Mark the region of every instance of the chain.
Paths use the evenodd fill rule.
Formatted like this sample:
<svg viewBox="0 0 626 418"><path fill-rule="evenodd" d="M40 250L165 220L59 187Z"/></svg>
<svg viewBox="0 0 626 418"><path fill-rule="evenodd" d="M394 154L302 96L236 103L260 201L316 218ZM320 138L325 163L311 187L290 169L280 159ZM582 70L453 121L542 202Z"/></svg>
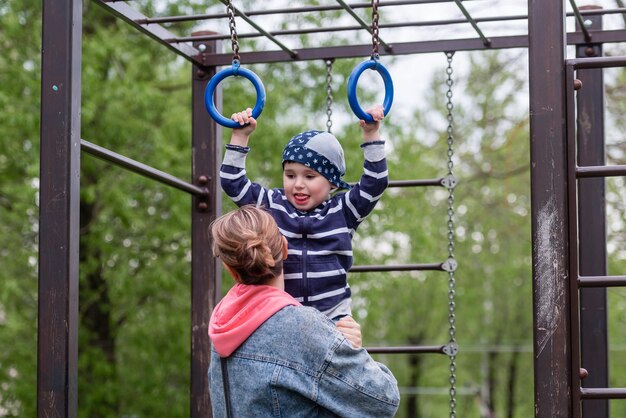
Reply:
<svg viewBox="0 0 626 418"><path fill-rule="evenodd" d="M378 51L379 43L379 34L378 21L379 17L378 10L379 0L372 0L372 24L371 28L372 32L372 59L379 59L379 49Z"/></svg>
<svg viewBox="0 0 626 418"><path fill-rule="evenodd" d="M455 317L455 268L451 268L448 272L449 278L448 282L449 338L450 336L449 345L451 348L449 355L450 362L449 367L450 374L449 379L450 386L449 390L450 400L450 418L456 418L456 357L457 351ZM446 93L447 103L446 102L448 124L447 129L447 158L448 177L453 179L453 156L454 134L453 105L452 98L453 94L452 89L454 83L452 77L453 70L452 64L454 52L446 52L446 55L448 64L446 69L447 79L446 78L447 89ZM447 210L448 218L447 224L448 228L447 239L448 237L448 261L456 266L456 262L454 254L455 244L454 203L454 183L448 186L448 206Z"/></svg>
<svg viewBox="0 0 626 418"><path fill-rule="evenodd" d="M328 59L324 62L326 62L326 90L327 96L326 100L327 108L326 107L327 120L326 124L328 133L331 133L332 121L331 117L333 112L332 109L333 102L332 89L332 77L333 59Z"/></svg>
<svg viewBox="0 0 626 418"><path fill-rule="evenodd" d="M233 55L233 60L240 61L238 40L236 28L235 17L232 1L228 0L227 9L228 17L229 21L229 25Z"/></svg>

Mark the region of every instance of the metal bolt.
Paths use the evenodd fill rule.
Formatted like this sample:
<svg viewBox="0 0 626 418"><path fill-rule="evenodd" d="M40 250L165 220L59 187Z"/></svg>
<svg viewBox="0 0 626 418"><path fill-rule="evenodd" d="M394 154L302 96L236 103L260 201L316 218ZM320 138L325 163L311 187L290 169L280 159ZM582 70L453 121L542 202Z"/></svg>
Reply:
<svg viewBox="0 0 626 418"><path fill-rule="evenodd" d="M590 57L596 56L597 54L597 52L595 48L590 46L585 48L585 54Z"/></svg>
<svg viewBox="0 0 626 418"><path fill-rule="evenodd" d="M593 23L590 19L586 19L583 23L586 28L590 28L593 24Z"/></svg>
<svg viewBox="0 0 626 418"><path fill-rule="evenodd" d="M201 53L202 52L206 51L207 47L206 44L200 44L198 45L198 49Z"/></svg>
<svg viewBox="0 0 626 418"><path fill-rule="evenodd" d="M204 212L208 210L208 203L204 202L199 202L201 203L198 203L197 207L199 211Z"/></svg>
<svg viewBox="0 0 626 418"><path fill-rule="evenodd" d="M581 80L577 79L575 79L573 84L574 90L578 90L581 89L583 84Z"/></svg>
<svg viewBox="0 0 626 418"><path fill-rule="evenodd" d="M198 182L200 185L204 185L208 184L209 180L208 176L202 175L198 177Z"/></svg>
<svg viewBox="0 0 626 418"><path fill-rule="evenodd" d="M589 374L587 370L584 368L580 368L579 373L580 379L584 379L589 376L587 375Z"/></svg>

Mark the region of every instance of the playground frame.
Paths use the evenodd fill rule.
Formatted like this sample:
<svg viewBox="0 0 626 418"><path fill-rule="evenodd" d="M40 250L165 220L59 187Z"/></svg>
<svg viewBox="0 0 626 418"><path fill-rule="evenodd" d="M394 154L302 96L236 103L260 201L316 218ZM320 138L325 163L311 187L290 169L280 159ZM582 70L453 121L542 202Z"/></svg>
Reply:
<svg viewBox="0 0 626 418"><path fill-rule="evenodd" d="M608 417L608 399L626 398L626 388L608 388L606 329L606 286L626 286L626 276L606 276L605 222L603 176L626 175L626 166L604 166L602 72L596 69L626 66L626 57L602 58L602 44L626 41L626 29L606 31L601 29L601 15L626 11L578 8L572 0L576 16L591 20L591 28L581 24L576 32L566 33L564 0L528 0L528 16L499 17L492 21L528 20L527 35L488 37L478 28L482 20L463 13L477 34L469 39L413 40L386 45L384 55L517 48L528 48L529 62L533 289L535 405L537 417ZM47 0L43 2L40 180L38 373L38 416L77 417L77 400L80 150L192 194L191 390L191 417L211 417L206 373L209 363L208 319L219 295L220 267L205 251L211 246L206 232L209 222L221 213L218 174L221 158L221 128L205 112L203 97L207 82L221 66L231 64L231 54L222 54L220 41L228 36L204 32L178 38L161 24L209 17L187 16L152 18L143 15L129 3L115 0L92 0L190 63L192 96L191 180L187 182L81 139L81 90L82 0ZM270 33L259 27L257 36L264 36L277 45L278 49L241 53L242 62L249 64L368 57L372 46L360 44L293 50L283 46L277 38L306 32ZM320 9L354 11L370 4L338 2L331 6L303 7L269 11L237 11L240 17L259 23L266 14L313 12ZM380 7L443 2L447 0L381 1ZM589 116L591 129L576 129L575 108ZM566 59L566 45L577 45L577 59ZM598 329L603 330L604 341L586 336ZM395 352L423 352L418 348L406 348ZM457 20L438 21L438 25L457 24ZM434 346L429 352L444 352L444 346ZM220 107L222 94L218 88L215 101ZM584 369L595 371L586 378ZM428 265L433 269L441 269L441 265ZM460 0L450 0L463 8Z"/></svg>

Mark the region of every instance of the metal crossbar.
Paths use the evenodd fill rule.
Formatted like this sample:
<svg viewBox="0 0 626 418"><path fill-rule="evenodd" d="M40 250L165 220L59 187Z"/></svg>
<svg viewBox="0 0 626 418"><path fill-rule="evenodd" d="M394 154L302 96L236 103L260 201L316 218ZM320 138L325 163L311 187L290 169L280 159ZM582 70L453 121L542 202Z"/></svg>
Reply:
<svg viewBox="0 0 626 418"><path fill-rule="evenodd" d="M587 42L591 42L592 36L589 32L587 27L584 21L581 13L575 1L576 0L569 0L571 7L572 5L573 12L581 30L583 33Z"/></svg>
<svg viewBox="0 0 626 418"><path fill-rule="evenodd" d="M626 399L626 388L581 388L580 394L582 399Z"/></svg>
<svg viewBox="0 0 626 418"><path fill-rule="evenodd" d="M250 16L256 16L344 9L339 5L333 5L249 11L245 13L238 10L239 15L256 28L258 32L238 34L238 38L249 38L266 37L275 43L280 43L280 50L241 52L241 59L247 64L281 62L299 60L314 60L331 58L360 58L370 55L371 49L370 45L346 45L315 48L290 49L278 41L277 37L314 33L326 33L363 30L361 25L313 28L267 31L254 23ZM159 24L226 17L226 14L186 16L177 16L149 18L122 1L93 0L98 4L126 21L137 29L166 46L186 59L202 67L228 65L232 60L231 54L206 54L200 60L200 52L190 43L202 41L228 39L229 35L221 34L194 36L178 36ZM490 37L488 44L484 35L475 39L455 39L427 40L415 42L394 42L393 49L385 52L390 55L402 55L448 51L461 51L491 49L525 48L529 45L527 35ZM453 25L467 23L471 23L519 21L527 19L527 15L511 15L513 16L471 17L471 21L464 19L452 19L429 21L395 22L380 24L380 29ZM614 30L594 32L594 42L617 42L626 38L626 30ZM380 2L379 7L386 7L436 3L451 3L455 0L414 0ZM587 16L626 13L626 8L617 9L579 10L581 16ZM567 39L568 45L584 42L584 33L569 33ZM370 3L347 4L351 9L371 7ZM575 13L568 13L569 17Z"/></svg>
<svg viewBox="0 0 626 418"><path fill-rule="evenodd" d="M621 287L626 286L626 276L580 276L578 279L578 284L579 288L606 287Z"/></svg>
<svg viewBox="0 0 626 418"><path fill-rule="evenodd" d="M423 263L423 264L379 265L369 265L353 266L349 271L352 273L377 272L406 271L444 271L444 263Z"/></svg>
<svg viewBox="0 0 626 418"><path fill-rule="evenodd" d="M465 7L461 2L461 0L454 0L454 1L458 7L477 33L485 46L490 46L491 42L483 33L479 28L476 21L469 13Z"/></svg>
<svg viewBox="0 0 626 418"><path fill-rule="evenodd" d="M364 26L355 25L349 26L321 27L281 30L268 32L273 36L286 36L306 34L356 31L364 29ZM437 20L394 23L383 23L379 24L379 28L383 29L417 27L425 27L464 24L468 21L464 19L450 19L446 20ZM216 34L215 35L195 36L177 37L165 39L166 42L175 43L188 42L202 40L220 40L229 39L230 35ZM513 15L504 17L500 16L479 18L474 19L475 22L493 22L523 20L527 19L527 15ZM238 34L238 38L256 38L265 36L261 33L246 33L242 34ZM484 40L483 43L486 47L491 43ZM388 51L390 52L393 50L390 45ZM381 40L381 44L385 45Z"/></svg>
<svg viewBox="0 0 626 418"><path fill-rule="evenodd" d="M426 354L430 353L437 354L445 354L446 345L434 345L430 346L406 346L384 347L367 347L366 349L369 353L374 354L420 354L424 353Z"/></svg>
<svg viewBox="0 0 626 418"><path fill-rule="evenodd" d="M287 14L335 11L345 9L340 5L321 5L319 6L310 6L281 8L262 10L252 10L245 12L248 17L257 16ZM141 24L168 23L207 20L220 19L229 17L226 13L218 13L216 14L203 14L184 16L169 16L149 18L138 20L135 22ZM379 4L378 8L396 6L419 5L441 3L448 3L452 0L405 0L401 1L387 1ZM359 9L372 7L370 2L363 2L361 3L352 3L346 5L352 9Z"/></svg>
<svg viewBox="0 0 626 418"><path fill-rule="evenodd" d="M292 58L296 58L298 54L286 46L272 35L256 23L251 19L242 11L233 5L233 9L238 16L240 17L247 23L253 27L267 38L278 46L284 51L288 53ZM227 0L220 0L223 4L228 5Z"/></svg>
<svg viewBox="0 0 626 418"><path fill-rule="evenodd" d="M196 196L206 197L208 193L207 189L196 186L160 170L154 168L142 163L89 142L85 140L81 139L81 150L93 156L115 164L136 173L189 193Z"/></svg>
<svg viewBox="0 0 626 418"><path fill-rule="evenodd" d="M369 24L366 22L357 14L354 11L347 3L342 0L336 0L346 12L347 12L360 24L360 28L367 30L371 36L373 32ZM379 42L384 46L386 51L391 51L391 46L382 39L383 38L378 37Z"/></svg>

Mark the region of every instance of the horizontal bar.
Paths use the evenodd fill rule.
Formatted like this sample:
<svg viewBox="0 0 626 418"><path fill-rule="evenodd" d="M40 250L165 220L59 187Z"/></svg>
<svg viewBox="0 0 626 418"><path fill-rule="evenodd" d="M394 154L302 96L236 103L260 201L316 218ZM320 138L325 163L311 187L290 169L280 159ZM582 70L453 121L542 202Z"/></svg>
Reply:
<svg viewBox="0 0 626 418"><path fill-rule="evenodd" d="M245 11L246 15L250 17L255 16L287 14L292 14L312 12L318 13L321 12L342 10L342 7L338 5L326 5L322 6L311 6ZM134 22L141 25L150 24L172 23L204 20L223 19L228 17L228 13L216 13L214 14L205 14L173 16L165 16L138 19ZM447 3L452 0L406 0L402 1L386 1L378 5L379 8L394 6L402 6L426 4L441 3ZM626 13L626 8L607 9L581 10L580 14L584 16L589 15L605 15ZM510 16L502 16L498 17L475 18L475 22L502 20L509 20ZM371 8L371 2L360 3L348 4L352 9ZM104 3L114 3L114 1L98 0ZM569 17L575 16L575 13L571 12L566 14ZM528 19L527 14L519 17L521 19ZM467 23L466 18L461 21Z"/></svg>
<svg viewBox="0 0 626 418"><path fill-rule="evenodd" d="M208 195L208 190L183 181L169 174L141 163L89 142L81 139L81 150L93 156L115 164L136 173L189 193L196 196L205 197Z"/></svg>
<svg viewBox="0 0 626 418"><path fill-rule="evenodd" d="M471 25L481 39L484 45L488 47L491 42L483 33L480 29L477 24L477 19L472 18L472 17L464 6L461 2L461 0L454 0L458 7Z"/></svg>
<svg viewBox="0 0 626 418"><path fill-rule="evenodd" d="M626 165L611 165L609 166L588 166L576 167L576 178L602 177L621 176L626 175Z"/></svg>
<svg viewBox="0 0 626 418"><path fill-rule="evenodd" d="M317 27L279 30L268 32L274 36L283 36L320 33L343 32L363 30L363 26L354 25L348 26L337 26ZM378 25L379 29L392 29L414 27L422 27L464 24L469 22L465 19L450 19L448 20L433 20L413 22L391 23L381 23ZM230 34L212 34L210 35L188 36L165 39L166 42L178 43L183 42L191 42L213 40L221 40L230 39ZM512 15L514 16L476 18L474 21L479 23L488 22L498 22L505 21L522 20L528 18L524 15ZM253 32L238 34L238 39L255 38L265 36L260 33ZM482 41L485 45L489 44L488 40L482 36Z"/></svg>
<svg viewBox="0 0 626 418"><path fill-rule="evenodd" d="M451 51L492 50L514 48L528 48L528 35L518 35L515 36L491 37L491 47L486 47L480 38L394 43L392 52L388 54L393 56ZM322 60L330 58L359 58L371 56L371 44L363 45L340 46L317 48L307 48L298 50L298 61L315 60ZM289 55L282 51L258 51L240 53L241 61L247 64L260 63L269 63L294 61ZM626 29L610 31L594 32L594 43L626 42ZM206 56L204 67L230 65L232 61L232 54L212 54ZM567 41L569 45L585 43L584 37L581 32L567 34Z"/></svg>
<svg viewBox="0 0 626 418"><path fill-rule="evenodd" d="M366 30L370 35L373 35L373 29L346 3L342 0L336 0L343 8L346 12L352 16L361 26L361 28ZM386 42L378 35L378 41L385 49L388 53L391 49L391 46ZM377 24L379 27L378 23Z"/></svg>
<svg viewBox="0 0 626 418"><path fill-rule="evenodd" d="M610 9L592 9L580 10L580 14L584 16L591 15L599 15L622 14L626 14L626 8L614 8ZM567 16L571 16L574 14L572 13L568 13Z"/></svg>
<svg viewBox="0 0 626 418"><path fill-rule="evenodd" d="M297 58L297 52L295 52L282 43L278 39L268 32L254 21L247 16L244 12L231 4L231 6L234 11L238 16L268 39L279 47L293 58ZM228 6L229 4L228 0L220 0L224 5Z"/></svg>
<svg viewBox="0 0 626 418"><path fill-rule="evenodd" d="M442 180L443 182L444 178L434 178L432 179L428 179L406 180L391 180L387 183L389 188L413 187L430 186L439 186L443 187ZM349 182L350 185L353 186L357 183L354 182Z"/></svg>
<svg viewBox="0 0 626 418"><path fill-rule="evenodd" d="M579 26L583 33L587 41L590 42L592 37L589 32L583 20L583 18L577 5L575 1L576 0L569 0L571 6L574 14Z"/></svg>
<svg viewBox="0 0 626 418"><path fill-rule="evenodd" d="M435 346L415 346L393 347L367 347L366 350L371 354L401 354L424 353L428 353L445 354L444 351L446 345L439 345Z"/></svg>
<svg viewBox="0 0 626 418"><path fill-rule="evenodd" d="M153 24L148 27L135 22L146 18L147 17L131 7L125 2L118 2L114 3L101 0L94 0L96 4L111 12L111 13L125 21L133 27L147 35L151 38L162 44L179 55L194 63L199 63L193 58L201 53L192 46L188 44L171 44L163 40L176 36L158 24Z"/></svg>
<svg viewBox="0 0 626 418"><path fill-rule="evenodd" d="M626 67L626 56L614 56L612 57L579 58L567 60L565 64L573 66L575 70L582 69L608 68L621 67ZM594 40L594 44L598 42L595 38Z"/></svg>
<svg viewBox="0 0 626 418"><path fill-rule="evenodd" d="M247 16L254 16L303 13L310 12L319 12L343 10L343 7L339 5L322 5L318 6L310 6L272 9L264 10L251 10L245 12ZM172 16L148 18L136 22L140 24L157 23L168 23L203 20L220 19L229 17L227 13L219 13L217 14L204 14L184 16ZM385 7L440 3L446 3L451 0L403 0L399 1L386 1L378 5L379 8ZM348 4L348 6L354 9L367 8L371 8L371 2L362 2L358 3Z"/></svg>
<svg viewBox="0 0 626 418"><path fill-rule="evenodd" d="M580 388L581 399L626 399L626 388Z"/></svg>
<svg viewBox="0 0 626 418"><path fill-rule="evenodd" d="M372 272L406 271L443 271L443 263L430 263L428 264L415 264L393 265L366 265L354 266L349 270L351 273Z"/></svg>
<svg viewBox="0 0 626 418"><path fill-rule="evenodd" d="M420 53L431 53L444 51L479 50L487 49L480 39L463 39L461 40L451 40L397 43L393 43L393 51L386 55L404 55ZM371 44L366 45L338 46L330 47L301 49L297 51L299 61L314 60L321 60L329 58L359 58L371 56ZM270 63L292 61L291 57L282 51L260 51L256 52L246 52L240 53L241 61L247 64L256 63ZM527 47L527 35L521 35L516 37L492 38L492 49L498 49L497 45L504 48ZM205 66L219 66L231 64L232 58L231 54L214 54L206 56Z"/></svg>
<svg viewBox="0 0 626 418"><path fill-rule="evenodd" d="M392 188L409 187L432 186L439 186L443 187L442 182L445 179L441 178L435 178L433 179L407 180L401 180L389 181L388 187Z"/></svg>
<svg viewBox="0 0 626 418"><path fill-rule="evenodd" d="M607 287L617 287L626 286L626 276L580 276L578 279L578 284L579 288Z"/></svg>

